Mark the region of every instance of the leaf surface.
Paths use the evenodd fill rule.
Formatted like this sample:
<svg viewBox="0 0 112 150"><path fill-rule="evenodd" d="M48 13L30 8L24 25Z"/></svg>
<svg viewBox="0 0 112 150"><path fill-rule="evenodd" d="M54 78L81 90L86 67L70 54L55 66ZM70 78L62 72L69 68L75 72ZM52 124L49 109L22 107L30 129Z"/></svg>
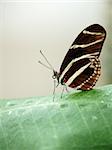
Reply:
<svg viewBox="0 0 112 150"><path fill-rule="evenodd" d="M102 87L89 91L83 91L85 92L78 91L74 91L67 94L64 94L61 100L60 95L56 95L54 102L52 96L44 97L36 97L20 99L1 99L0 102L0 150L111 150L112 148L112 85L109 85Z"/></svg>

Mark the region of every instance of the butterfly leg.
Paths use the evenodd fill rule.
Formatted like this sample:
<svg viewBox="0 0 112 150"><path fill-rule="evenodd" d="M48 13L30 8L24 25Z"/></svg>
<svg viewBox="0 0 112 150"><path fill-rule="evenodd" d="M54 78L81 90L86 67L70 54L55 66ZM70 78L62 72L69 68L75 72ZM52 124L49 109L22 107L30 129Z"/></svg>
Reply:
<svg viewBox="0 0 112 150"><path fill-rule="evenodd" d="M69 89L68 91L66 84L65 86L66 92L69 93Z"/></svg>
<svg viewBox="0 0 112 150"><path fill-rule="evenodd" d="M61 99L63 97L63 93L64 93L65 86L61 86L63 87L62 90L61 95Z"/></svg>
<svg viewBox="0 0 112 150"><path fill-rule="evenodd" d="M56 80L54 80L54 84L53 93L53 102L55 98L56 85Z"/></svg>

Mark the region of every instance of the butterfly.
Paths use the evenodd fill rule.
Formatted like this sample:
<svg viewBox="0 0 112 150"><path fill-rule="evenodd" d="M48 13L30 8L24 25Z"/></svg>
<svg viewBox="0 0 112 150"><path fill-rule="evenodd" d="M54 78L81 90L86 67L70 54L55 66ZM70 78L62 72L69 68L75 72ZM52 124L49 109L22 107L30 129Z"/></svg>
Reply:
<svg viewBox="0 0 112 150"><path fill-rule="evenodd" d="M56 79L58 84L65 85L71 88L74 88L78 90L92 90L98 80L101 73L101 66L99 58L103 44L105 40L106 36L106 31L101 25L97 24L92 24L94 25L91 25L86 28L79 34L70 47L63 61L59 70L59 72L55 71L52 66L42 52L43 51L40 51L43 56L47 62L49 66L48 66L44 64L40 61L38 62L40 63L53 71L53 79Z"/></svg>

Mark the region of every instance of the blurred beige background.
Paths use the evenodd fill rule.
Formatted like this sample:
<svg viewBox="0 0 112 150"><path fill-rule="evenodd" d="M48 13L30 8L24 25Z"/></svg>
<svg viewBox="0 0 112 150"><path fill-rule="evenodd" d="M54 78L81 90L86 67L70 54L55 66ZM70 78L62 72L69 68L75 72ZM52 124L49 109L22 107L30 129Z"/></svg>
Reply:
<svg viewBox="0 0 112 150"><path fill-rule="evenodd" d="M52 71L50 71L39 64L38 65L38 60L44 61L39 52L40 48L44 53L56 70L58 70L67 51L70 46L78 34L86 27L91 24L98 23L104 26L107 31L108 35L104 45L103 50L101 56L102 70L102 74L99 81L98 80L97 86L106 84L112 82L111 77L112 73L111 68L112 51L110 46L111 41L110 37L112 32L111 23L111 13L112 15L111 6L111 0L93 0L69 0L63 1L65 0L58 1L54 0L50 1L37 1L39 0L26 1L12 0L14 1L6 0L1 0L0 3L0 98L7 98L28 97L45 95L52 94L53 90Z"/></svg>

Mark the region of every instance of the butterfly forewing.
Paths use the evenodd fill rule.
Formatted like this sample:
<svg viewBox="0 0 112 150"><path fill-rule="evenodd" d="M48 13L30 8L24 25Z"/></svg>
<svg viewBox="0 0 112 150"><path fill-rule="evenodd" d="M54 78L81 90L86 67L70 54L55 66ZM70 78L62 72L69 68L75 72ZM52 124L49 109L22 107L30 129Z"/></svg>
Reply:
<svg viewBox="0 0 112 150"><path fill-rule="evenodd" d="M61 82L61 84L65 84L69 86L70 87L79 89L83 90L87 90L92 89L99 77L100 73L100 69L101 69L100 65L99 56L106 36L106 32L104 28L101 26L97 24L95 24L88 27L81 32L75 40L71 46L64 59L60 68L59 77L59 82Z"/></svg>

